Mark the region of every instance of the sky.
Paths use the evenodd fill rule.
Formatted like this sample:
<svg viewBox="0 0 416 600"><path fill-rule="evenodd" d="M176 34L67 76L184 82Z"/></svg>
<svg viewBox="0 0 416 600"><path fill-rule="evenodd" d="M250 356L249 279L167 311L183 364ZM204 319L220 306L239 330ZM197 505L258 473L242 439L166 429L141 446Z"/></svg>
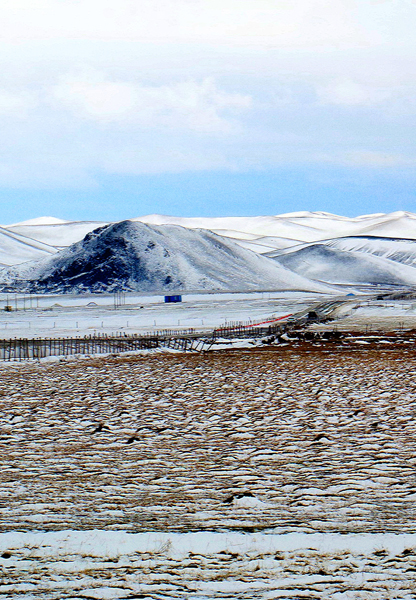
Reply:
<svg viewBox="0 0 416 600"><path fill-rule="evenodd" d="M416 134L416 0L12 0L0 0L0 223L6 224L47 214L66 219L117 220L153 213L190 216L277 214L297 210L326 211L349 216L398 210L416 211Z"/></svg>

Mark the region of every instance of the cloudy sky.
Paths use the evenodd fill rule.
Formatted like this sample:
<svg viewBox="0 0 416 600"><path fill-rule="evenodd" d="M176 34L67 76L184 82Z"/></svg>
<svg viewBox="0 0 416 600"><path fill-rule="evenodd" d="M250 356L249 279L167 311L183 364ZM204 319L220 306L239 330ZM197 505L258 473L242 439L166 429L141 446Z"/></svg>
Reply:
<svg viewBox="0 0 416 600"><path fill-rule="evenodd" d="M416 211L416 0L12 0L0 0L0 223L8 223L47 214L69 219L123 219L153 212L189 216L271 214L300 210L323 210L351 216L367 212Z"/></svg>

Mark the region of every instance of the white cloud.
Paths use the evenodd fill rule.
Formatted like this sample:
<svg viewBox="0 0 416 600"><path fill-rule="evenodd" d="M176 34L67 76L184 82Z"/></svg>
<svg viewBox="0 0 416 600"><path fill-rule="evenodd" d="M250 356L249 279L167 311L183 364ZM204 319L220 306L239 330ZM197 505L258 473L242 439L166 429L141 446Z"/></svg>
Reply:
<svg viewBox="0 0 416 600"><path fill-rule="evenodd" d="M237 125L229 117L251 107L251 98L247 95L226 92L218 88L213 80L208 78L201 82L189 81L180 82L169 85L151 86L138 83L111 80L96 72L91 72L83 77L65 77L53 90L54 97L77 114L104 123L132 124L147 128L185 129L202 133L230 133Z"/></svg>
<svg viewBox="0 0 416 600"><path fill-rule="evenodd" d="M216 169L239 170L267 169L290 164L334 163L348 167L389 168L413 164L412 129L416 114L415 3L395 0L0 0L0 185L91 185L97 175L113 173L134 174ZM367 149L349 151L344 148Z"/></svg>
<svg viewBox="0 0 416 600"><path fill-rule="evenodd" d="M371 105L388 99L391 94L391 90L381 88L362 84L349 79L338 79L326 85L317 87L317 92L318 100L323 104L330 104L350 106Z"/></svg>
<svg viewBox="0 0 416 600"><path fill-rule="evenodd" d="M0 115L19 115L23 117L26 116L27 110L35 106L37 102L35 97L27 92L15 93L0 89Z"/></svg>
<svg viewBox="0 0 416 600"><path fill-rule="evenodd" d="M363 150L356 150L345 153L345 162L349 165L356 166L380 168L397 167L414 167L416 164L416 159L402 155L379 151Z"/></svg>
<svg viewBox="0 0 416 600"><path fill-rule="evenodd" d="M62 78L61 82L52 89L52 95L60 102L82 116L87 116L97 120L112 121L127 119L135 109L137 102L135 86L124 82L108 81L96 74L91 77L70 77Z"/></svg>
<svg viewBox="0 0 416 600"><path fill-rule="evenodd" d="M304 48L310 46L324 47L329 44L335 47L378 44L383 31L376 19L386 11L369 0L313 0L117 0L12 0L3 0L1 4L2 16L2 37L11 41L42 39L89 39L112 40L129 39L139 41L245 45L249 44Z"/></svg>

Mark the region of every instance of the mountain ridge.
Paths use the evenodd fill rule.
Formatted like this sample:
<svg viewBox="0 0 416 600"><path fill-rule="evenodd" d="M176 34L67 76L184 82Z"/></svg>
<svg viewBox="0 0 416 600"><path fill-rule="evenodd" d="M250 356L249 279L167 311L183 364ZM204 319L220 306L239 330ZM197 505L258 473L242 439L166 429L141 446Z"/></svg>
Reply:
<svg viewBox="0 0 416 600"><path fill-rule="evenodd" d="M264 288L324 292L332 291L330 287L309 280L292 272L268 259L243 248L233 242L206 230L192 230L177 226L154 226L132 221L123 221L115 224L105 225L87 234L84 239L59 252L50 258L4 270L0 274L4 287L19 283L22 290L37 292L76 292L91 291L95 292L114 291L186 291L204 289L229 291L238 289L259 290Z"/></svg>
<svg viewBox="0 0 416 600"><path fill-rule="evenodd" d="M154 229L154 235L158 228L181 228L183 237L185 231L194 232L194 243L200 235L215 236L216 243L233 244L242 250L251 251L251 264L255 255L273 261L286 269L284 277L275 272L276 286L288 284L288 272L305 279L309 281L309 286L325 284L370 285L415 285L413 269L416 273L416 214L398 210L390 214L378 213L353 217L345 217L322 212L299 211L281 215L249 217L176 217L154 214L119 222L140 224ZM20 264L22 268L12 271L3 270L3 279L21 278L19 273L31 277L38 273L42 286L46 286L44 274L30 261L55 254L78 243L95 230L118 225L101 221L66 221L52 217L39 217L0 229L0 266L9 267ZM205 280L201 273L202 288L212 284L213 289L226 288L229 279L225 274L219 275L222 266L217 264L217 273ZM209 262L224 261L218 255L206 261L202 271L210 272ZM167 289L161 280L161 265L155 265L160 289ZM121 273L124 268L113 252L111 261ZM241 280L250 290L253 283L240 273ZM67 272L68 290L74 285L73 275ZM176 247L175 254L179 262L182 248ZM264 275L268 288L273 287L272 280ZM182 282L179 277L176 284L181 289ZM196 285L199 278L195 276L192 286ZM189 273L194 271L192 265L188 264ZM303 290L306 284L298 281ZM193 252L188 245L188 255ZM109 270L103 265L102 272ZM234 267L229 264L231 274Z"/></svg>

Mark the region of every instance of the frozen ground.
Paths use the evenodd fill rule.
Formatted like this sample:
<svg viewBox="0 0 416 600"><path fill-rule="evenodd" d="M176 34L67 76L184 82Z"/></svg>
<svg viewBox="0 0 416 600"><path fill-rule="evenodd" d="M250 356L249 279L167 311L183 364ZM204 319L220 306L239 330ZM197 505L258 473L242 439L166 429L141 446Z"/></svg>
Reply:
<svg viewBox="0 0 416 600"><path fill-rule="evenodd" d="M0 312L0 338L23 337L57 337L109 333L120 331L131 334L168 329L186 329L209 330L231 321L257 321L274 315L279 316L301 310L317 300L322 300L326 296L297 292L278 293L274 292L236 293L184 295L182 304L165 304L162 296L140 296L132 294L126 294L122 297L126 304L115 309L116 296L112 295L99 295L77 296L70 295L48 296L24 296L4 295L0 296L0 306L11 305L14 312Z"/></svg>
<svg viewBox="0 0 416 600"><path fill-rule="evenodd" d="M10 558L0 560L8 565L18 583L0 584L0 594L12 598L32 599L39 598L117 599L130 598L193 598L199 600L217 598L312 599L336 598L344 600L394 598L405 600L415 598L416 586L413 581L416 566L415 535L371 535L297 534L279 535L212 533L178 534L124 534L108 531L93 531L38 534L0 535L0 551L10 553Z"/></svg>
<svg viewBox="0 0 416 600"><path fill-rule="evenodd" d="M113 294L24 296L0 295L0 306L12 306L13 312L0 311L0 338L65 337L121 332L128 334L155 332L166 329L182 330L193 329L204 332L231 322L260 322L266 319L296 313L333 297L324 295L299 292L256 292L244 293L184 294L182 304L165 304L162 296L127 294L117 297ZM416 303L414 299L390 301L368 300L368 295L347 298L348 302L338 307L332 315L333 320L314 329L333 329L359 331L373 330L416 329Z"/></svg>
<svg viewBox="0 0 416 600"><path fill-rule="evenodd" d="M333 314L333 320L326 323L312 325L310 329L322 331L336 329L340 331L361 332L388 332L404 330L416 330L416 303L414 299L407 300L383 301L375 300L346 303L335 310Z"/></svg>
<svg viewBox="0 0 416 600"><path fill-rule="evenodd" d="M4 598L104 598L257 598L406 599L415 597L416 548L415 357L413 346L351 349L304 344L257 351L222 352L199 355L158 355L2 365L0 382L2 463L0 475L0 562L3 569L0 590Z"/></svg>

